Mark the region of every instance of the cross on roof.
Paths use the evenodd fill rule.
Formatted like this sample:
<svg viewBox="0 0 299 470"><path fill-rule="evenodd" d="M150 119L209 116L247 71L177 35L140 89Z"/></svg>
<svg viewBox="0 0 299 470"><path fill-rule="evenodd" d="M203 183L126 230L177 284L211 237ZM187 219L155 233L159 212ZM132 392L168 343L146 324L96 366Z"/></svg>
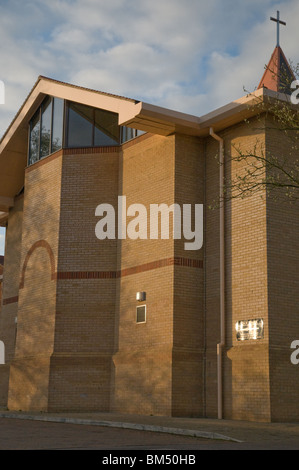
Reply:
<svg viewBox="0 0 299 470"><path fill-rule="evenodd" d="M285 25L286 25L286 23L280 20L280 13L281 12L277 11L277 18L270 17L270 20L275 21L277 24L277 47L279 47L280 46L279 41L279 35L280 29L279 31L280 25L280 24Z"/></svg>

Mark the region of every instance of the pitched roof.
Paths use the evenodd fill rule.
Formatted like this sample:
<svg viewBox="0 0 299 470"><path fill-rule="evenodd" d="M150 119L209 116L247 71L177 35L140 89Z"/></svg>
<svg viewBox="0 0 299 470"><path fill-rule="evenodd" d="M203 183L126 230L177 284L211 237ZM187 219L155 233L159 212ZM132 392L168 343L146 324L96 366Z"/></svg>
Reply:
<svg viewBox="0 0 299 470"><path fill-rule="evenodd" d="M263 88L267 88L276 92L291 94L290 87L291 83L295 80L294 74L280 46L276 46L273 52L269 62L265 69L263 76L259 84L258 89Z"/></svg>
<svg viewBox="0 0 299 470"><path fill-rule="evenodd" d="M42 82L46 82L54 84L61 85L80 91L91 92L105 97L112 98L117 100L121 100L133 103L139 102L134 99L122 96L93 89L65 82L50 78L45 76L39 75L38 78L27 96L21 107L16 114L14 118L5 132L2 136L0 142L4 139L5 136L9 131L14 122L21 113L25 104L38 86Z"/></svg>
<svg viewBox="0 0 299 470"><path fill-rule="evenodd" d="M199 136L208 136L212 125L215 132L235 124L257 113L253 106L258 98L263 99L275 93L270 89L262 88L249 95L244 96L201 117L183 113L136 100L77 86L40 76L28 96L0 141L0 226L6 222L8 211L14 204L14 197L19 194L24 186L24 175L27 164L28 142L28 124L31 117L47 95L75 102L116 113L118 114L118 122L120 126L127 126L148 132L165 136L177 133Z"/></svg>

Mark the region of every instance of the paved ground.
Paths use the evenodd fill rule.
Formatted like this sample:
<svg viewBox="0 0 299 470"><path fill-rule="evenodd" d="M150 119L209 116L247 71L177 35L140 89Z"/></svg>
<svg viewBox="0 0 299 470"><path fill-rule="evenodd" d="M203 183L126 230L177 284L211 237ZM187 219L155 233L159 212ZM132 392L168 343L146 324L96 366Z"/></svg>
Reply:
<svg viewBox="0 0 299 470"><path fill-rule="evenodd" d="M127 415L108 413L63 413L59 414L10 412L0 409L0 449L127 449L145 450L150 449L202 449L241 449L286 449L299 450L299 423L257 423L238 421L186 418L175 418L151 416Z"/></svg>
<svg viewBox="0 0 299 470"><path fill-rule="evenodd" d="M163 450L177 450L208 449L213 448L213 440L188 437L169 434L116 428L110 428L98 426L81 425L23 420L15 420L0 418L0 450L91 450L128 451ZM224 449L228 443L224 442Z"/></svg>

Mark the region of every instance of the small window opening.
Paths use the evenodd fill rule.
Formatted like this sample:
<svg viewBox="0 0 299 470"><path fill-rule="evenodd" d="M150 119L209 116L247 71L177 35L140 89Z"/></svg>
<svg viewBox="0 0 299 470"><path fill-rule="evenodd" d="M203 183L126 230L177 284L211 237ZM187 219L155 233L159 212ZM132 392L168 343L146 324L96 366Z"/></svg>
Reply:
<svg viewBox="0 0 299 470"><path fill-rule="evenodd" d="M146 321L146 306L144 305L142 306L138 306L136 309L137 316L136 321L138 323L145 323Z"/></svg>

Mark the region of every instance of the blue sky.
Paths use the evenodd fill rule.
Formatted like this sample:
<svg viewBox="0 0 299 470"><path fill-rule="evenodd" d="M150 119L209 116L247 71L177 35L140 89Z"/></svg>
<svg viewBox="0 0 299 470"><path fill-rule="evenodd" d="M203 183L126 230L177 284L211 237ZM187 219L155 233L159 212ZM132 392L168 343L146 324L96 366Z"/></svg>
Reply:
<svg viewBox="0 0 299 470"><path fill-rule="evenodd" d="M52 78L125 96L200 116L244 95L244 88L251 91L257 86L276 43L276 26L270 19L280 9L281 18L288 25L281 27L281 45L287 58L299 63L299 30L298 26L299 10L299 0L184 0L52 0L0 0L0 78L5 84L5 104L0 106L0 134L3 134L33 86L39 75L44 75ZM3 230L0 228L0 254L3 253Z"/></svg>
<svg viewBox="0 0 299 470"><path fill-rule="evenodd" d="M5 235L5 231L1 226L0 228L0 255L3 255L4 253L4 249Z"/></svg>

